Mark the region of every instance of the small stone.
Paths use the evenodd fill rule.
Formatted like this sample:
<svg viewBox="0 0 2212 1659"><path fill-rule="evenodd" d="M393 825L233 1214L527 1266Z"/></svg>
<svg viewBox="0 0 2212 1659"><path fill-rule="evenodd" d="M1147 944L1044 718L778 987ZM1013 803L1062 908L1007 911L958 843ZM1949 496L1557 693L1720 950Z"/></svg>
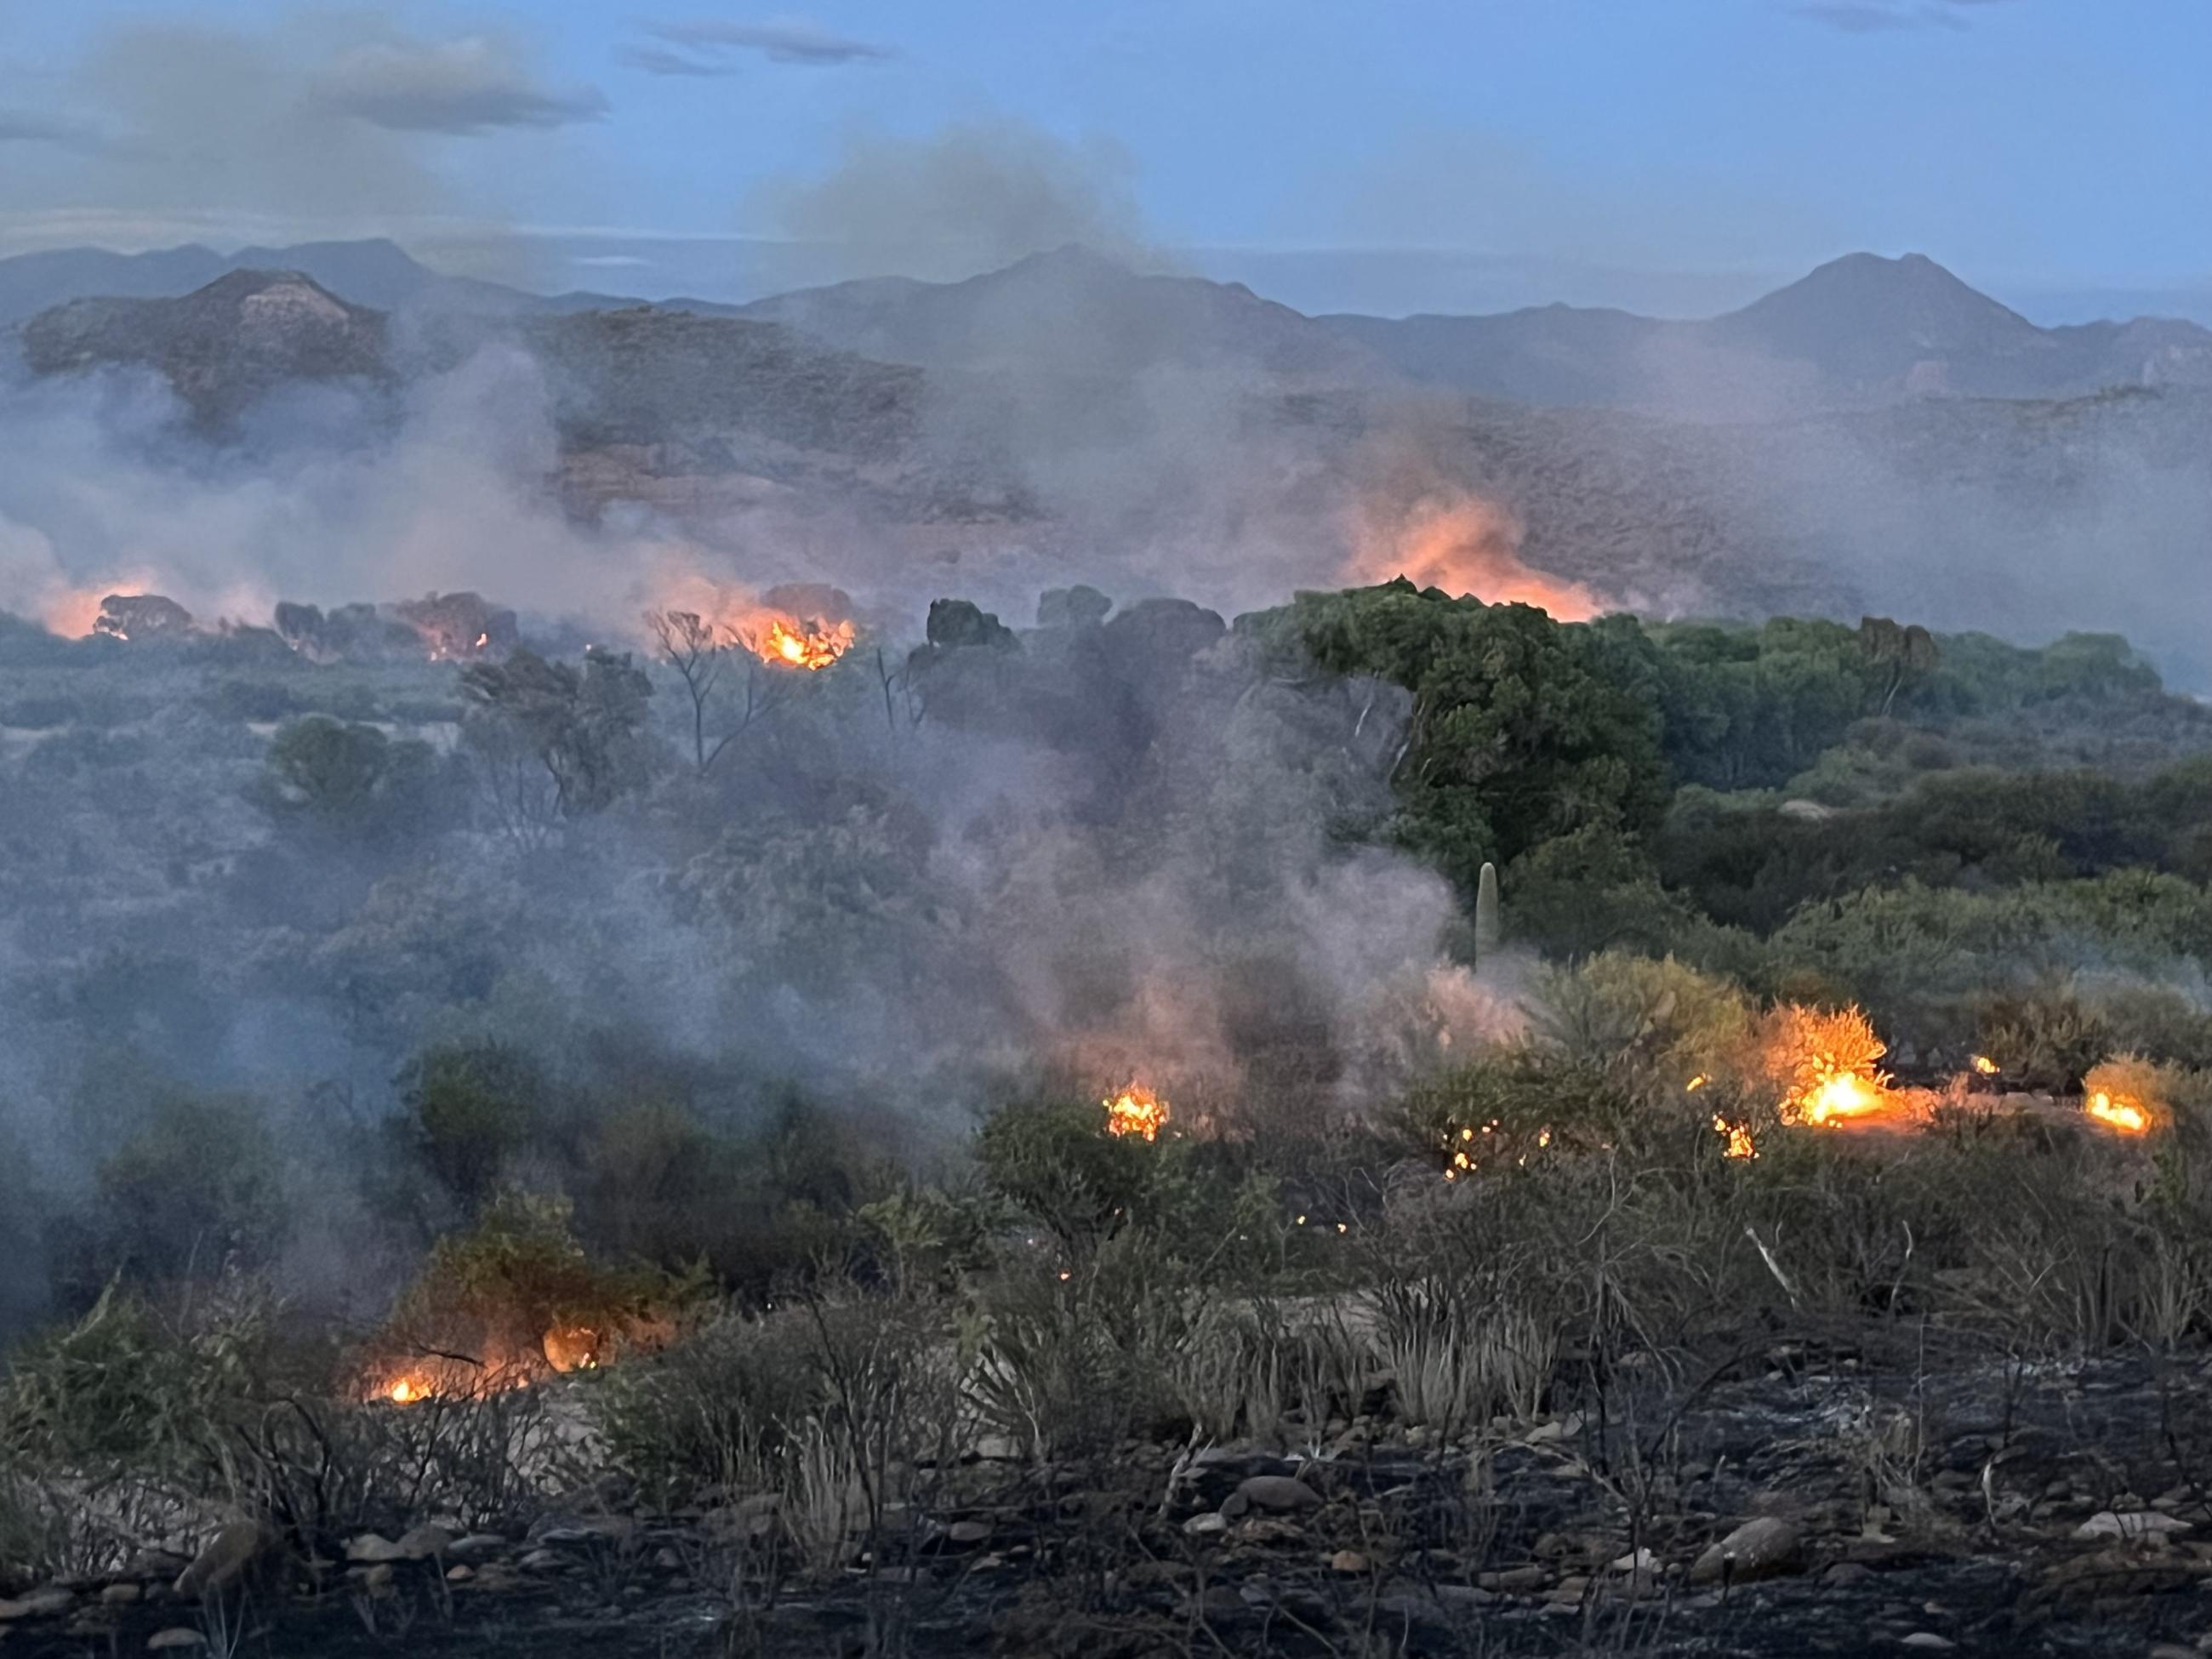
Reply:
<svg viewBox="0 0 2212 1659"><path fill-rule="evenodd" d="M2160 1643L2152 1645L2146 1659L2199 1659L2199 1650L2196 1648L2172 1643Z"/></svg>
<svg viewBox="0 0 2212 1659"><path fill-rule="evenodd" d="M2108 1537L2130 1539L2174 1534L2193 1531L2191 1522L2149 1509L2128 1510L2104 1510L2094 1515L2075 1529L2073 1536L2079 1540Z"/></svg>
<svg viewBox="0 0 2212 1659"><path fill-rule="evenodd" d="M422 1523L411 1528L401 1536L394 1547L400 1559L419 1561L442 1557L453 1546L455 1539L445 1528L432 1523Z"/></svg>
<svg viewBox="0 0 2212 1659"><path fill-rule="evenodd" d="M1228 1517L1218 1512L1210 1511L1191 1516L1183 1524L1183 1529L1187 1534L1197 1537L1214 1536L1225 1533L1230 1524Z"/></svg>
<svg viewBox="0 0 2212 1659"><path fill-rule="evenodd" d="M1708 1548L1697 1559L1690 1571L1690 1582L1701 1584L1723 1580L1742 1582L1788 1571L1794 1568L1802 1542L1802 1530L1796 1522L1786 1517L1770 1516L1748 1520Z"/></svg>
<svg viewBox="0 0 2212 1659"><path fill-rule="evenodd" d="M0 1600L0 1623L20 1620L50 1617L67 1610L75 1601L75 1593L63 1587L54 1586L33 1591L14 1601Z"/></svg>
<svg viewBox="0 0 2212 1659"><path fill-rule="evenodd" d="M1522 1594L1541 1587L1548 1582L1550 1575L1544 1567L1534 1563L1510 1568L1483 1572L1478 1576L1477 1583L1482 1589L1505 1594Z"/></svg>
<svg viewBox="0 0 2212 1659"><path fill-rule="evenodd" d="M99 1593L101 1603L111 1605L125 1605L137 1601L143 1593L141 1586L133 1581L108 1584Z"/></svg>
<svg viewBox="0 0 2212 1659"><path fill-rule="evenodd" d="M1240 1483L1235 1495L1244 1498L1251 1506L1280 1513L1320 1506L1322 1499L1311 1488L1293 1476L1254 1475Z"/></svg>
<svg viewBox="0 0 2212 1659"><path fill-rule="evenodd" d="M1907 1648L1927 1650L1948 1650L1957 1646L1954 1642L1936 1632L1921 1631L1911 1633L1902 1638L1900 1644Z"/></svg>
<svg viewBox="0 0 2212 1659"><path fill-rule="evenodd" d="M1820 1577L1820 1583L1831 1587L1846 1587L1862 1583L1876 1576L1874 1569L1860 1562L1843 1561L1833 1564Z"/></svg>
<svg viewBox="0 0 2212 1659"><path fill-rule="evenodd" d="M948 1543L963 1547L971 1547L985 1541L992 1535L994 1529L989 1522L975 1519L953 1522L945 1529L944 1536Z"/></svg>
<svg viewBox="0 0 2212 1659"><path fill-rule="evenodd" d="M556 1570L563 1565L563 1558L554 1549L541 1547L528 1553L521 1558L518 1564L523 1570L536 1571Z"/></svg>
<svg viewBox="0 0 2212 1659"><path fill-rule="evenodd" d="M1608 1563L1609 1570L1618 1572L1655 1571L1659 1565L1658 1559L1648 1547L1640 1547Z"/></svg>
<svg viewBox="0 0 2212 1659"><path fill-rule="evenodd" d="M476 1576L476 1570L465 1564L456 1564L447 1570L444 1577L447 1582L456 1583L466 1583Z"/></svg>
<svg viewBox="0 0 2212 1659"><path fill-rule="evenodd" d="M974 1448L975 1456L980 1460L988 1462L1022 1462L1023 1453L1020 1443L1010 1437L1000 1435L986 1435L978 1438Z"/></svg>
<svg viewBox="0 0 2212 1659"><path fill-rule="evenodd" d="M479 1533L468 1534L455 1540L445 1552L449 1558L458 1561L476 1561L502 1552L507 1547L507 1540L498 1534Z"/></svg>
<svg viewBox="0 0 2212 1659"><path fill-rule="evenodd" d="M374 1565L389 1563L405 1558L400 1544L374 1533L361 1534L349 1540L346 1547L345 1558L349 1563L357 1565Z"/></svg>
<svg viewBox="0 0 2212 1659"><path fill-rule="evenodd" d="M1337 1551L1331 1558L1329 1565L1333 1571L1346 1574L1363 1574L1370 1570L1369 1559L1362 1553L1346 1548Z"/></svg>
<svg viewBox="0 0 2212 1659"><path fill-rule="evenodd" d="M391 1561L380 1561L349 1569L348 1576L362 1589L373 1594L388 1588L394 1582L395 1566Z"/></svg>
<svg viewBox="0 0 2212 1659"><path fill-rule="evenodd" d="M204 1648L208 1644L205 1636L198 1630L184 1626L170 1626L155 1632L148 1639L147 1647L149 1651L191 1650Z"/></svg>

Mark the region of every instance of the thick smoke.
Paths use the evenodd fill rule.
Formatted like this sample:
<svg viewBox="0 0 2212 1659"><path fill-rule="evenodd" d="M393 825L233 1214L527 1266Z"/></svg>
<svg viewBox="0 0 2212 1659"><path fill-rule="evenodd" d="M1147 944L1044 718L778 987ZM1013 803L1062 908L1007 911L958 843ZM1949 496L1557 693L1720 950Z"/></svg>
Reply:
<svg viewBox="0 0 2212 1659"><path fill-rule="evenodd" d="M347 388L285 392L219 443L194 435L166 386L138 371L0 386L0 607L76 624L106 591L152 588L212 622L264 624L278 599L331 604L470 588L519 608L538 640L611 641L649 659L647 609L740 610L793 579L842 585L865 632L849 659L818 677L732 659L709 722L739 735L705 781L690 780L689 703L665 666L652 707L658 778L599 816L518 836L483 807L482 763L460 734L452 666L312 665L251 630L154 645L5 637L15 664L0 729L9 748L12 928L0 944L0 1021L16 1064L0 1127L58 1204L99 1204L96 1175L179 1091L243 1091L272 1104L297 1187L288 1280L319 1303L373 1299L407 1243L344 1187L346 1149L392 1110L406 1057L441 1039L510 1042L573 1085L674 1074L725 1123L754 1123L794 1094L866 1120L888 1151L951 1148L990 1103L1028 1091L1103 1091L1142 1077L1196 1121L1267 1109L1311 1125L1515 1016L1451 962L1457 911L1443 882L1392 854L1347 852L1331 827L1384 811L1402 701L1385 687L1296 684L1195 606L1133 605L1029 631L1018 648L958 647L907 669L930 599L985 590L1023 627L1045 587L1088 575L1127 602L1169 581L1158 545L1027 548L982 570L910 562L896 526L769 501L681 528L638 507L581 519L561 507L562 445L548 370L518 346L497 343L389 398ZM286 710L349 708L436 752L440 823L393 827L401 848L310 835L265 805L261 757ZM1071 496L1125 487L1110 473L1061 479ZM1284 580L1246 569L1233 585L1279 600Z"/></svg>

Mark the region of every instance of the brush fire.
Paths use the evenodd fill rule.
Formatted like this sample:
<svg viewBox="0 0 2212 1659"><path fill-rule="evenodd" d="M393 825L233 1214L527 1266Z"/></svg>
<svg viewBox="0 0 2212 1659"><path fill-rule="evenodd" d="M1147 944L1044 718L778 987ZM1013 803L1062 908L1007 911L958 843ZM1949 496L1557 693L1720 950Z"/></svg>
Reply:
<svg viewBox="0 0 2212 1659"><path fill-rule="evenodd" d="M1117 1137L1136 1134L1149 1142L1155 1139L1170 1118L1169 1103L1152 1090L1134 1081L1102 1103L1107 1115L1106 1126L1109 1133Z"/></svg>
<svg viewBox="0 0 2212 1659"><path fill-rule="evenodd" d="M855 641L856 629L849 620L832 622L821 617L805 618L776 611L761 611L734 624L732 631L742 645L762 661L811 671L824 669L841 659Z"/></svg>

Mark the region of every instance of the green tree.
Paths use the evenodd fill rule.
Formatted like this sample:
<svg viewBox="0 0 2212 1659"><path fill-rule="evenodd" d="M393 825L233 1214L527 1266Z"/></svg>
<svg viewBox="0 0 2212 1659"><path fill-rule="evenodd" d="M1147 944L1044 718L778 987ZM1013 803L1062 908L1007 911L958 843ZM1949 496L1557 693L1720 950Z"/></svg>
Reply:
<svg viewBox="0 0 2212 1659"><path fill-rule="evenodd" d="M333 838L385 846L437 826L436 757L428 744L414 739L393 740L375 726L314 714L291 721L272 738L254 796L273 821Z"/></svg>
<svg viewBox="0 0 2212 1659"><path fill-rule="evenodd" d="M464 734L483 765L495 810L511 830L544 829L552 822L599 812L644 781L651 770L651 751L642 735L652 682L629 655L589 647L580 667L548 660L526 649L517 649L503 662L474 662L461 670L460 688L472 707Z"/></svg>
<svg viewBox="0 0 2212 1659"><path fill-rule="evenodd" d="M1401 805L1395 833L1403 845L1433 860L1463 890L1472 892L1483 861L1511 860L1553 837L1599 827L1636 836L1656 826L1668 798L1659 709L1636 682L1655 672L1653 659L1632 623L1561 624L1534 607L1451 598L1400 579L1378 587L1332 595L1301 595L1287 613L1291 636L1316 665L1340 674L1376 676L1403 686L1413 697L1410 723L1393 772Z"/></svg>

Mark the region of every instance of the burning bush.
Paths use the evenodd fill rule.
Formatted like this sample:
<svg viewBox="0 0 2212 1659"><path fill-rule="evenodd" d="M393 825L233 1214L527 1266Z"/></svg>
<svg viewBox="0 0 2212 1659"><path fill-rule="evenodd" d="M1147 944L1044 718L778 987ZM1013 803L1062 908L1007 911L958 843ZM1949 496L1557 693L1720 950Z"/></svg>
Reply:
<svg viewBox="0 0 2212 1659"><path fill-rule="evenodd" d="M2132 1056L2106 1060L2089 1068L2082 1079L2082 1109L2087 1117L2106 1127L2123 1134L2144 1134L2168 1121L2172 1080L2164 1067Z"/></svg>
<svg viewBox="0 0 2212 1659"><path fill-rule="evenodd" d="M1759 1027L1759 1069L1779 1097L1784 1121L1820 1126L1884 1115L1899 1105L1887 1078L1875 1068L1888 1050L1863 1013L1855 1006L1829 1012L1792 1002L1780 1004L1768 1013Z"/></svg>
<svg viewBox="0 0 2212 1659"><path fill-rule="evenodd" d="M567 1201L509 1192L500 1194L472 1229L442 1238L399 1303L376 1347L387 1358L370 1359L371 1390L401 1403L439 1395L475 1395L520 1385L547 1374L595 1367L622 1348L664 1339L685 1289L650 1271L612 1269L592 1262L570 1231Z"/></svg>

